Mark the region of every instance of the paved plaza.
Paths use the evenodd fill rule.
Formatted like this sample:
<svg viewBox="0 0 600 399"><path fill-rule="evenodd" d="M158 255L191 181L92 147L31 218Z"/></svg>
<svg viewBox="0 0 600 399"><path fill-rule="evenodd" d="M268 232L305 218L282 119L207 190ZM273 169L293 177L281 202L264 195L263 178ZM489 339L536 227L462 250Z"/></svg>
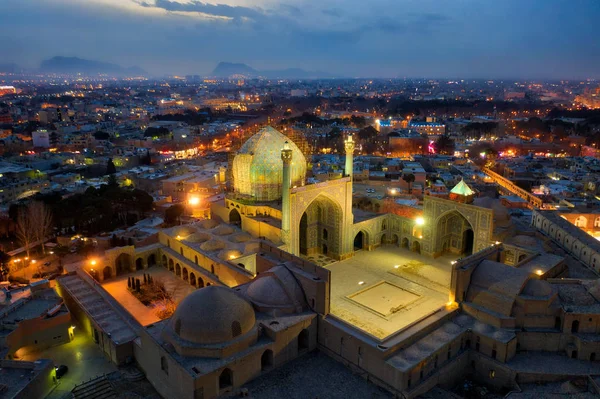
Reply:
<svg viewBox="0 0 600 399"><path fill-rule="evenodd" d="M127 278L133 276L142 280L144 273L152 275L155 281L162 280L167 291L173 294L175 303L178 303L190 293L196 289L165 268L158 266L153 266L147 269L124 275L108 280L101 285L143 326L147 326L160 320L156 314L154 308L146 306L135 297L129 290L127 286Z"/></svg>
<svg viewBox="0 0 600 399"><path fill-rule="evenodd" d="M19 360L33 361L40 359L52 359L55 365L66 365L69 369L67 373L60 379L58 386L46 397L49 399L62 398L72 390L74 386L103 374L107 374L117 371L117 367L106 357L100 347L94 343L91 337L85 334L83 329L76 325L74 332L74 339L69 343L49 348L43 351L27 354Z"/></svg>
<svg viewBox="0 0 600 399"><path fill-rule="evenodd" d="M426 317L445 305L448 300L452 262L456 257L445 256L435 259L427 257L393 245L385 245L373 251L359 251L351 258L330 264L325 267L331 271L331 313L380 340L384 339L416 321Z"/></svg>

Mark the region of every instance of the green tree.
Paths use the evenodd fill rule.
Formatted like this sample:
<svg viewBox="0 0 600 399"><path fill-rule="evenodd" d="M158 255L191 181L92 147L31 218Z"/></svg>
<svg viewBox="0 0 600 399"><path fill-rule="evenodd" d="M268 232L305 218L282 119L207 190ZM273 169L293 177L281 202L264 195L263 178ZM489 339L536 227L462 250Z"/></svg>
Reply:
<svg viewBox="0 0 600 399"><path fill-rule="evenodd" d="M94 138L97 140L109 140L110 138L110 134L106 132L102 131L98 131L94 133Z"/></svg>
<svg viewBox="0 0 600 399"><path fill-rule="evenodd" d="M118 185L119 185L115 175L114 174L110 174L108 178L107 183L109 187L118 187Z"/></svg>
<svg viewBox="0 0 600 399"><path fill-rule="evenodd" d="M378 134L377 130L373 127L372 126L368 126L368 127L361 129L358 133L358 137L362 140L371 140L375 138Z"/></svg>
<svg viewBox="0 0 600 399"><path fill-rule="evenodd" d="M107 169L106 174L111 175L115 174L117 171L113 161L111 157L110 159L109 157L107 165Z"/></svg>
<svg viewBox="0 0 600 399"><path fill-rule="evenodd" d="M12 257L3 251L0 251L0 281L4 281L8 276L9 270L9 263Z"/></svg>
<svg viewBox="0 0 600 399"><path fill-rule="evenodd" d="M450 155L454 152L455 143L454 142L450 137L449 135L445 134L441 136L440 136L435 143L435 148L439 154L443 154Z"/></svg>
<svg viewBox="0 0 600 399"><path fill-rule="evenodd" d="M49 134L49 139L51 146L55 147L58 143L59 139L57 132L53 132Z"/></svg>
<svg viewBox="0 0 600 399"><path fill-rule="evenodd" d="M53 251L56 256L58 257L59 261L59 266L61 267L63 266L62 262L63 258L69 254L69 248L66 247L61 245L59 245L55 247Z"/></svg>
<svg viewBox="0 0 600 399"><path fill-rule="evenodd" d="M168 224L178 223L181 215L183 215L183 214L185 210L184 206L181 204L177 204L170 206L165 212L165 222L170 223Z"/></svg>
<svg viewBox="0 0 600 399"><path fill-rule="evenodd" d="M415 180L415 175L411 173L407 173L409 174L403 174L402 178L408 185L409 194L411 194L411 190L412 190L411 186L412 184Z"/></svg>

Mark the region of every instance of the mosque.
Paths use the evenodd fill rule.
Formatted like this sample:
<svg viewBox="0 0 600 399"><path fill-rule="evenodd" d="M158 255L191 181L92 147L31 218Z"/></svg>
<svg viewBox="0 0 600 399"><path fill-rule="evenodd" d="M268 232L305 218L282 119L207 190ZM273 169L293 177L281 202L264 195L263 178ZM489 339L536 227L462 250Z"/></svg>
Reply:
<svg viewBox="0 0 600 399"><path fill-rule="evenodd" d="M266 238L291 254L313 260L342 260L352 257L355 250L375 248L383 244L396 244L436 258L446 253L467 254L488 247L493 241L493 211L472 205L474 192L462 180L451 192L452 201L427 197L425 201L423 218L409 219L391 215L353 215L352 194L353 154L355 146L351 135L345 141L346 157L343 178L305 185L308 163L302 152L292 141L272 127L266 127L249 139L240 149L234 159L232 167L233 191L222 204L218 202L211 207L212 214L224 221L235 224L256 237Z"/></svg>
<svg viewBox="0 0 600 399"><path fill-rule="evenodd" d="M447 199L425 196L422 215L413 219L396 215L360 212L352 207L353 137L345 139L345 167L343 177L315 184L306 184L308 161L291 139L269 126L246 141L232 161L232 188L223 200L211 205L211 219L160 231L157 243L142 247L121 247L106 251L104 271L93 275L99 282L154 266L166 269L196 289L183 299L170 318L144 325L126 317L130 332L117 340L85 305L83 286L105 292L83 272L58 279L67 304L84 309L73 312L85 318L88 331L117 364L134 360L163 397L196 399L235 394L248 382L316 348L399 397L413 398L437 386L450 389L467 376L497 389L515 390L521 382L551 381L557 375L522 361L526 351L555 352L551 361L565 370L574 360L595 360L600 348L598 340L584 338L600 332L600 289L597 283L572 279L567 283L558 278L566 269L563 257L552 254L551 239L531 231L518 237L508 215L495 199L476 198L476 193L462 180ZM587 375L600 367L591 361L588 368L573 369L570 375Z"/></svg>

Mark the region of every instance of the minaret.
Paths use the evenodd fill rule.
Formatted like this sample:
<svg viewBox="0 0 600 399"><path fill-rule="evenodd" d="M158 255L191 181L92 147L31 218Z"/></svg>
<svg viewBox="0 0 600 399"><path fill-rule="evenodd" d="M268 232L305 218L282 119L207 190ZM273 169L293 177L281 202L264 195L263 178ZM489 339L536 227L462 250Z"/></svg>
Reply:
<svg viewBox="0 0 600 399"><path fill-rule="evenodd" d="M355 144L353 140L352 135L348 135L347 139L344 142L346 154L345 165L345 176L347 176L352 177L353 173L353 152L355 148Z"/></svg>
<svg viewBox="0 0 600 399"><path fill-rule="evenodd" d="M283 172L282 195L282 225L283 241L287 243L286 241L289 236L290 228L291 211L290 202L291 176L292 151L287 140L281 152L281 156L283 163Z"/></svg>

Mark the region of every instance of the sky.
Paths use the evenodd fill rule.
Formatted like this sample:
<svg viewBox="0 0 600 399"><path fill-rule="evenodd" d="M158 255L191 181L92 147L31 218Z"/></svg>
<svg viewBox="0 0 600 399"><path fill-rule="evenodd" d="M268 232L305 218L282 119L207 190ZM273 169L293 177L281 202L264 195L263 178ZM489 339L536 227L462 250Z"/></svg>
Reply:
<svg viewBox="0 0 600 399"><path fill-rule="evenodd" d="M219 61L245 63L259 70L294 68L327 72L346 77L510 78L565 79L600 78L600 0L226 0L206 1L184 0L0 0L0 64L11 62L30 68L38 67L41 61L56 56L73 56L130 66L137 65L152 74L209 74Z"/></svg>

